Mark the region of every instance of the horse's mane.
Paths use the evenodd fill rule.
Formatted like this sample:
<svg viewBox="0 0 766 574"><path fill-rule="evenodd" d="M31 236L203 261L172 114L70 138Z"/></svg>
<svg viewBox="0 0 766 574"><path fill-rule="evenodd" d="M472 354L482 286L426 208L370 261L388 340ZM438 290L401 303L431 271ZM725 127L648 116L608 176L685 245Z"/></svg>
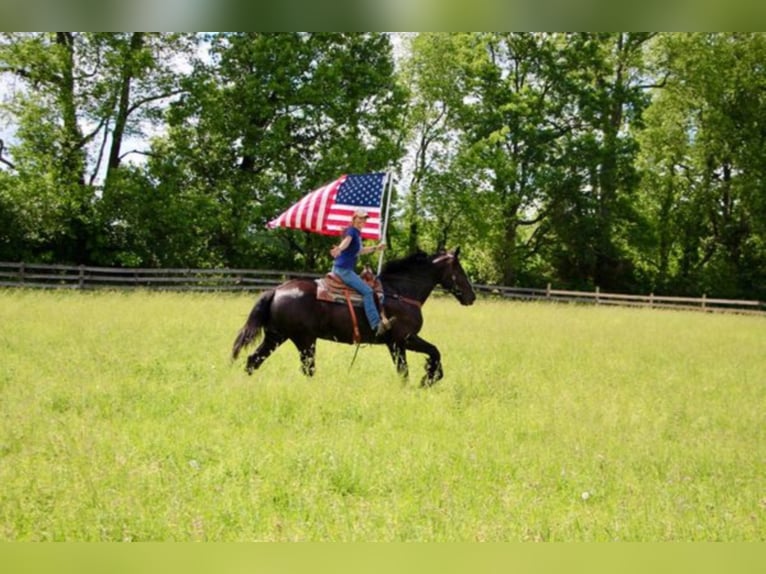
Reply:
<svg viewBox="0 0 766 574"><path fill-rule="evenodd" d="M430 256L421 250L419 250L403 258L392 260L386 263L383 268L381 275L397 275L408 274L427 265L430 261Z"/></svg>

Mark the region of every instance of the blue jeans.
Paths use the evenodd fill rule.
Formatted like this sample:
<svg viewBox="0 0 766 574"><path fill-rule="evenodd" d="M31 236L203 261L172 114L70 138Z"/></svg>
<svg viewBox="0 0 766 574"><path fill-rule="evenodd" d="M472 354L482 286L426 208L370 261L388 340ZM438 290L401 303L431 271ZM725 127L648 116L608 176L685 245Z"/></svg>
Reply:
<svg viewBox="0 0 766 574"><path fill-rule="evenodd" d="M365 313L370 326L374 330L376 330L381 320L374 301L373 292L372 288L365 283L354 270L333 266L332 272L342 280L345 284L359 292L362 296Z"/></svg>

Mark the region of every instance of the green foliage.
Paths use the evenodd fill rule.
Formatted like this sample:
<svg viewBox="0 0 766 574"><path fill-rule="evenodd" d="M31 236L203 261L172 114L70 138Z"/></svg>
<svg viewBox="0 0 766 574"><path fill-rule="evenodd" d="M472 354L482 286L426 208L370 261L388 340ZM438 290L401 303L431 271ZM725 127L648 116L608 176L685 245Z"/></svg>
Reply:
<svg viewBox="0 0 766 574"><path fill-rule="evenodd" d="M764 242L764 169L761 154L764 143L763 122L766 112L766 102L756 94L763 93L762 57L766 52L766 42L761 34L674 34L663 37L657 48L657 66L667 74L667 86L657 95L647 115L646 128L642 134L645 162L646 184L642 190L647 215L652 218L656 234L652 247L643 251L638 258L647 271L655 273L655 284L658 290L693 293L712 291L728 297L763 297L766 278L763 273L766 255L760 247Z"/></svg>
<svg viewBox="0 0 766 574"><path fill-rule="evenodd" d="M267 231L264 224L310 191L344 174L384 170L402 154L396 143L403 94L393 81L393 62L387 37L379 34L285 34L239 33L214 35L210 40L210 62L200 62L191 78L188 95L170 109L168 139L160 144L162 152L149 166L165 177L184 180L186 185L212 198L219 210L210 229L213 248L229 265L250 267L276 260L288 267L295 265L294 253L300 254L299 264L315 267L318 255L327 253L326 244L294 232Z"/></svg>
<svg viewBox="0 0 766 574"><path fill-rule="evenodd" d="M102 225L111 226L115 221L105 221L99 203L114 191L114 174L122 167L124 138L143 134L158 117L159 104L175 93L178 72L171 70L173 59L188 46L184 37L174 34L63 33L4 34L0 41L0 70L15 89L3 107L15 118L17 143L8 146L13 156L10 173L14 204L20 216L17 220L25 246L12 259L27 258L67 262L114 264L119 261L98 259L105 250L99 243L106 235ZM120 246L108 246L113 251Z"/></svg>
<svg viewBox="0 0 766 574"><path fill-rule="evenodd" d="M647 98L637 85L642 67L640 53L649 36L634 34L593 35L563 34L495 33L462 35L430 34L413 44L412 82L420 110L434 109L430 115L443 121L442 129L426 141L431 124L421 121L419 132L431 148L421 145L418 179L430 190L423 193L422 206L433 216L437 243L455 229L493 264L483 272L485 279L509 284L537 284L552 280L571 285L596 284L624 289L632 285L624 245L633 239L622 229L637 220L630 199L638 181L633 166L637 149L625 126L640 115ZM454 198L463 205L458 212L450 206ZM447 145L451 153L441 151Z"/></svg>
<svg viewBox="0 0 766 574"><path fill-rule="evenodd" d="M452 298L435 297L425 309L424 336L442 350L446 378L429 390L401 384L384 347L364 348L349 372L353 347L320 341L316 377L310 380L300 375L297 351L287 342L250 378L228 356L234 336L253 305L253 296L140 293L44 293L20 290L0 292L0 319L15 328L0 330L0 483L0 539L8 541L709 541L747 542L765 538L762 461L766 453L763 419L766 327L761 318L685 312L483 301L461 309ZM421 372L424 356L409 354L413 379Z"/></svg>
<svg viewBox="0 0 766 574"><path fill-rule="evenodd" d="M272 267L318 271L329 266L328 238L294 231L266 229L264 224L309 192L343 174L393 170L398 176L388 240L392 256L423 248L464 246L466 266L478 281L511 285L563 287L750 298L766 298L766 195L764 191L764 35L760 33L429 33L397 35L399 58L395 67L391 35L379 33L236 33L186 34L61 32L0 34L0 75L8 89L0 113L14 128L13 138L0 144L0 258L107 265Z"/></svg>

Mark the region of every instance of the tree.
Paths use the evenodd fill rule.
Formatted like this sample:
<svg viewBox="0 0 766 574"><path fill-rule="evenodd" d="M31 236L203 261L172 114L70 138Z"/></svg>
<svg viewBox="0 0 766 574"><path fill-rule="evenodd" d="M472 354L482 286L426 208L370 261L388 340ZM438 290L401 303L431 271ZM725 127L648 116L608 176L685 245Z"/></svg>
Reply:
<svg viewBox="0 0 766 574"><path fill-rule="evenodd" d="M644 201L653 214L657 239L641 259L648 273L654 274L657 288L665 291L695 294L703 292L720 296L763 296L766 291L766 239L764 224L766 220L765 182L762 155L766 138L766 107L763 59L766 54L766 41L762 34L672 34L663 37L657 53L657 61L668 73L667 85L654 99L643 135L645 184L642 190Z"/></svg>
<svg viewBox="0 0 766 574"><path fill-rule="evenodd" d="M26 243L38 257L59 261L91 262L102 218L98 211L104 179L107 183L104 193L109 193L109 183L125 155L123 151L124 139L130 135L140 134L156 116L158 103L176 93L178 72L173 69L172 56L180 54L186 47L184 36L172 34L108 34L60 32L56 33L11 33L0 36L0 73L15 79L17 88L4 108L16 119L18 144L10 147L11 161L3 161L16 177L14 203L26 215L31 226L24 231L28 239ZM109 146L107 169L102 168L103 153Z"/></svg>
<svg viewBox="0 0 766 574"><path fill-rule="evenodd" d="M547 195L559 151L559 141L571 128L563 114L565 107L560 82L561 76L555 65L560 48L558 36L534 33L495 33L479 36L478 47L485 56L475 66L475 79L461 109L460 120L466 133L466 146L461 155L470 162L483 181L479 185L485 194L484 211L492 225L491 237L492 253L501 283L509 285L532 282L538 253L544 242L547 227L541 223L548 215Z"/></svg>
<svg viewBox="0 0 766 574"><path fill-rule="evenodd" d="M442 213L439 207L444 194L440 190L459 179L446 176L453 164L460 133L455 126L455 111L463 91L461 84L461 59L470 54L470 36L440 33L422 33L410 38L408 49L410 57L404 62L400 80L408 88L409 100L406 119L407 136L412 152L409 168L405 210L405 234L408 253L421 247L422 228L429 226L424 215L424 207L428 207L427 213L435 216L436 221L431 223L439 229L437 243L442 244L446 242L450 223L455 218L450 215L445 222L439 223Z"/></svg>
<svg viewBox="0 0 766 574"><path fill-rule="evenodd" d="M209 230L209 252L213 259L241 266L263 265L267 261L275 266L314 268L326 254L326 241L320 237L283 230L266 231L265 223L313 189L344 174L384 170L402 155L397 139L403 93L394 80L391 47L387 36L380 34L233 33L209 36L210 59L198 62L189 82L189 94L169 109L169 129L168 137L155 143L163 150L150 165L153 177L169 178L202 199L214 224Z"/></svg>
<svg viewBox="0 0 766 574"><path fill-rule="evenodd" d="M544 97L546 86L541 71L546 53L550 51L549 36L533 34L422 34L415 41L409 70L415 101L411 115L419 145L410 198L411 236L420 228L427 230L434 243L443 244L453 235L471 243L471 252L481 253L480 260L472 270L485 280L514 284L522 277L536 249L536 236L522 233L521 228L535 225L540 186L536 180L545 170L543 141L551 137L541 125L548 103Z"/></svg>
<svg viewBox="0 0 766 574"><path fill-rule="evenodd" d="M432 132L442 139L425 140L432 146L431 162L418 165L418 182L430 187L431 201L424 211L434 220L447 222L454 194L469 190L460 201L463 208L456 221L464 221L463 231L475 229L473 247L483 251L485 278L507 284L536 283L553 278L568 285L630 286L632 276L624 243L628 242L633 200L631 196L637 182L632 163L637 151L628 126L639 117L647 101L641 82L642 52L651 34L589 34L493 33L460 35L428 35L414 48L412 68L418 80L421 126L429 127L429 117L439 120ZM443 116L421 111L445 109Z"/></svg>
<svg viewBox="0 0 766 574"><path fill-rule="evenodd" d="M558 279L566 285L628 291L636 289L631 250L643 239L644 225L636 206L636 191L639 180L634 164L638 151L633 128L640 124L643 112L649 101L644 55L653 34L616 33L612 34L567 34L561 55L563 75L560 82L561 109L566 116L562 119L570 128L562 139L557 178L551 179L550 198L550 224L555 240L549 253Z"/></svg>

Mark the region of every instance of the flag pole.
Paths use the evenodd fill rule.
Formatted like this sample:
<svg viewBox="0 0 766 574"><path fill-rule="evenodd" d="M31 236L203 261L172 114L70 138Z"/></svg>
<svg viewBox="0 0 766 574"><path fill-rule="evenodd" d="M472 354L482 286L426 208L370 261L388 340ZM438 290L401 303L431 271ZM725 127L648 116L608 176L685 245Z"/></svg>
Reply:
<svg viewBox="0 0 766 574"><path fill-rule="evenodd" d="M391 170L386 173L386 182L384 186L384 195L387 189L387 195L384 219L382 228L381 229L381 240L385 241L386 239L392 192L392 183L393 179ZM384 254L381 250L379 257L377 275L380 275L382 269Z"/></svg>

